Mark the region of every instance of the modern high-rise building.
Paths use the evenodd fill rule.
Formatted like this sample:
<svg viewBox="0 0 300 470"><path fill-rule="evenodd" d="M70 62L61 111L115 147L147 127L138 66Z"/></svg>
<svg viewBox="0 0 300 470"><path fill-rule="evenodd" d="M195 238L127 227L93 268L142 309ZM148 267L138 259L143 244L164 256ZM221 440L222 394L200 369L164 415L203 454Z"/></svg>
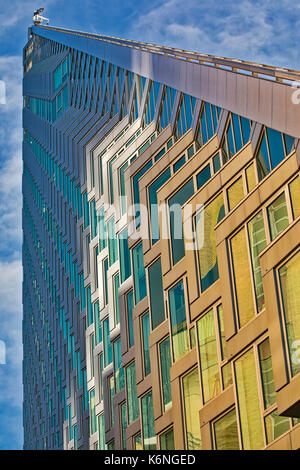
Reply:
<svg viewBox="0 0 300 470"><path fill-rule="evenodd" d="M300 109L300 92L295 82L300 79L300 72L145 43L35 24L29 30L28 42L24 48L23 241L24 449L295 449L300 449Z"/></svg>

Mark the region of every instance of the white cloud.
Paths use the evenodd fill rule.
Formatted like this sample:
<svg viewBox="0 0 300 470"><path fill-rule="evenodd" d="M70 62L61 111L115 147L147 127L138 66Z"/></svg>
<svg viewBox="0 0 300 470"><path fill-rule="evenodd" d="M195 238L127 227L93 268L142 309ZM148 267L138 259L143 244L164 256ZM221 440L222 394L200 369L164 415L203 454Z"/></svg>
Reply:
<svg viewBox="0 0 300 470"><path fill-rule="evenodd" d="M298 48L299 30L296 26L300 16L300 6L286 0L267 0L260 2L253 0L242 0L238 2L231 0L217 1L201 3L197 0L170 0L154 8L146 14L141 14L130 26L128 35L141 40L220 56L229 57L289 67L299 68L299 52Z"/></svg>

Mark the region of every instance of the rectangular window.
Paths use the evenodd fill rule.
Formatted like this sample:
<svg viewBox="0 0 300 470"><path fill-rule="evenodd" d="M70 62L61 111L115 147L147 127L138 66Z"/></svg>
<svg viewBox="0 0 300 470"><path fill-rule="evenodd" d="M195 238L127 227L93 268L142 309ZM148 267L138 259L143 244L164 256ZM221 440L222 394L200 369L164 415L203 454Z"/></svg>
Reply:
<svg viewBox="0 0 300 470"><path fill-rule="evenodd" d="M128 414L128 425L137 419L138 419L139 415L139 403L137 395L136 382L135 363L133 362L128 366L126 368L126 392L127 396Z"/></svg>
<svg viewBox="0 0 300 470"><path fill-rule="evenodd" d="M101 207L100 211L99 212L99 233L100 247L100 251L101 251L106 248L107 244L107 230L105 220L104 211L104 207Z"/></svg>
<svg viewBox="0 0 300 470"><path fill-rule="evenodd" d="M151 325L153 331L156 327L164 321L165 318L164 303L163 282L162 277L161 258L159 258L148 268L149 288L149 295L151 314Z"/></svg>
<svg viewBox="0 0 300 470"><path fill-rule="evenodd" d="M127 420L127 409L126 402L125 402L123 403L122 403L120 412L121 416L121 429L122 445L122 449L125 450L126 450L126 438Z"/></svg>
<svg viewBox="0 0 300 470"><path fill-rule="evenodd" d="M88 226L90 222L89 209L89 205L87 193L86 191L83 195L84 211L84 228L85 230Z"/></svg>
<svg viewBox="0 0 300 470"><path fill-rule="evenodd" d="M202 445L201 442L200 423L199 418L199 412L201 408L201 404L200 387L198 373L198 369L194 368L190 373L183 377L182 381L183 389L184 412L185 414L185 428L187 448L189 450L201 450Z"/></svg>
<svg viewBox="0 0 300 470"><path fill-rule="evenodd" d="M218 450L240 450L237 422L236 412L234 408L219 419L214 423L215 449Z"/></svg>
<svg viewBox="0 0 300 470"><path fill-rule="evenodd" d="M142 418L143 438L143 446L144 450L156 450L156 437L154 428L154 424L153 405L152 392L150 392L142 398L141 401Z"/></svg>
<svg viewBox="0 0 300 470"><path fill-rule="evenodd" d="M271 240L273 240L289 225L289 221L286 202L285 193L283 193L275 199L271 205L267 208L269 224L270 230Z"/></svg>
<svg viewBox="0 0 300 470"><path fill-rule="evenodd" d="M112 167L117 157L115 156L110 160L108 164L109 172L109 181L110 199L110 203L113 204L114 204L114 195L113 178L113 171Z"/></svg>
<svg viewBox="0 0 300 470"><path fill-rule="evenodd" d="M134 306L133 297L133 291L131 290L126 296L127 317L128 335L128 347L131 348L134 344L133 320L133 310Z"/></svg>
<svg viewBox="0 0 300 470"><path fill-rule="evenodd" d="M227 191L228 201L229 210L232 210L244 197L243 179L242 176L236 180L228 189Z"/></svg>
<svg viewBox="0 0 300 470"><path fill-rule="evenodd" d="M104 413L101 413L98 417L98 421L99 439L99 449L102 450L107 450L107 447L105 441L105 426L104 417Z"/></svg>
<svg viewBox="0 0 300 470"><path fill-rule="evenodd" d="M255 316L252 291L251 276L249 266L247 244L245 229L243 227L231 240L231 247L233 267L233 273L235 286L239 324L240 328L250 321Z"/></svg>
<svg viewBox="0 0 300 470"><path fill-rule="evenodd" d="M143 247L141 241L137 246L133 248L132 253L133 268L134 280L135 304L139 303L147 295L146 286L145 272L143 254Z"/></svg>
<svg viewBox="0 0 300 470"><path fill-rule="evenodd" d="M123 216L126 212L126 202L125 183L125 171L128 166L128 162L126 162L120 169L120 191L121 209L121 213Z"/></svg>
<svg viewBox="0 0 300 470"><path fill-rule="evenodd" d="M97 219L96 204L94 198L90 203L91 221L91 239L93 239L97 234Z"/></svg>
<svg viewBox="0 0 300 470"><path fill-rule="evenodd" d="M117 239L115 231L115 220L113 216L108 222L108 235L109 255L109 264L110 266L114 264L117 261L118 257L118 252Z"/></svg>
<svg viewBox="0 0 300 470"><path fill-rule="evenodd" d="M151 222L151 228L152 244L155 244L160 238L158 208L157 191L170 179L171 175L170 167L166 169L149 187L148 191L149 195L150 212Z"/></svg>
<svg viewBox="0 0 300 470"><path fill-rule="evenodd" d="M145 376L147 376L151 371L150 358L149 341L150 327L149 312L147 312L142 318L142 330L143 348L144 368Z"/></svg>
<svg viewBox="0 0 300 470"><path fill-rule="evenodd" d="M103 332L104 352L104 363L105 367L109 365L112 361L112 346L110 340L109 318L110 317L108 317L102 322Z"/></svg>
<svg viewBox="0 0 300 470"><path fill-rule="evenodd" d="M242 437L243 447L244 450L258 450L264 447L263 429L262 429L259 394L257 380L254 352L252 348L235 361L234 365L237 395L239 408L239 414Z"/></svg>
<svg viewBox="0 0 300 470"><path fill-rule="evenodd" d="M103 262L103 273L104 281L103 285L104 293L104 304L107 305L108 303L108 271L109 267L108 262L108 258L106 258Z"/></svg>
<svg viewBox="0 0 300 470"><path fill-rule="evenodd" d="M167 411L172 405L171 387L170 376L171 359L170 344L170 338L168 337L159 344L160 367L161 371L161 379L162 387L163 403L164 411Z"/></svg>
<svg viewBox="0 0 300 470"><path fill-rule="evenodd" d="M267 245L263 216L262 211L260 211L256 216L252 218L248 225L248 232L250 247L252 266L252 271L254 282L255 292L257 311L260 312L265 306L264 294L263 287L259 254L264 250Z"/></svg>
<svg viewBox="0 0 300 470"><path fill-rule="evenodd" d="M109 395L110 416L110 422L111 428L114 427L114 378L112 374L108 379Z"/></svg>
<svg viewBox="0 0 300 470"><path fill-rule="evenodd" d="M169 304L171 324L173 355L174 362L177 360L187 352L189 348L188 343L187 325L186 316L185 302L184 285L184 281L180 280L172 289L169 290Z"/></svg>
<svg viewBox="0 0 300 470"><path fill-rule="evenodd" d="M115 320L116 324L119 324L120 322L120 318L119 299L119 295L118 290L120 286L119 275L119 273L117 273L114 277L114 291L115 309Z"/></svg>
<svg viewBox="0 0 300 470"><path fill-rule="evenodd" d="M95 394L95 389L92 389L90 393L90 433L91 435L97 432L97 424L96 413Z"/></svg>
<svg viewBox="0 0 300 470"><path fill-rule="evenodd" d="M170 220L171 242L173 264L175 264L184 257L185 253L184 241L183 232L182 211L182 207L186 202L194 193L194 185L192 177L176 194L169 199L168 206L169 204Z"/></svg>
<svg viewBox="0 0 300 470"><path fill-rule="evenodd" d="M93 313L93 306L91 300L91 287L89 284L86 289L86 295L87 301L86 299L87 305L87 310L88 326L89 326L94 322Z"/></svg>
<svg viewBox="0 0 300 470"><path fill-rule="evenodd" d="M247 186L248 192L250 192L255 188L256 184L256 179L254 167L254 166L253 162L252 164L248 166L246 170L246 174Z"/></svg>
<svg viewBox="0 0 300 470"><path fill-rule="evenodd" d="M114 366L115 386L115 390L117 394L118 392L124 388L125 384L124 374L124 370L122 366L122 359L121 342L121 338L119 337L118 339L114 341L113 345L114 345Z"/></svg>
<svg viewBox="0 0 300 470"><path fill-rule="evenodd" d="M214 317L214 310L212 309L202 317L197 323L197 327L199 347L200 368L201 374L203 398L203 403L207 402L216 396L221 392L221 387L219 369L217 345L216 333Z"/></svg>
<svg viewBox="0 0 300 470"><path fill-rule="evenodd" d="M197 244L200 273L201 290L204 291L217 281L219 277L218 264L217 259L215 237L215 232L214 228L216 224L222 220L225 215L225 210L222 192L211 202L207 205L196 215L195 220Z"/></svg>
<svg viewBox="0 0 300 470"><path fill-rule="evenodd" d="M131 274L130 252L128 245L128 232L127 228L126 228L119 233L119 241L120 261L121 283L125 282L125 280L129 278Z"/></svg>
<svg viewBox="0 0 300 470"><path fill-rule="evenodd" d="M300 178L299 176L293 180L289 185L290 194L291 200L292 205L293 217L295 220L300 214Z"/></svg>
<svg viewBox="0 0 300 470"><path fill-rule="evenodd" d="M211 177L211 175L210 164L208 164L196 175L197 189L200 189Z"/></svg>
<svg viewBox="0 0 300 470"><path fill-rule="evenodd" d="M143 450L142 442L141 433L140 433L135 436L134 435L133 442L134 450Z"/></svg>
<svg viewBox="0 0 300 470"><path fill-rule="evenodd" d="M174 437L173 428L171 427L166 431L162 433L159 437L160 443L160 450L175 450L174 441Z"/></svg>
<svg viewBox="0 0 300 470"><path fill-rule="evenodd" d="M297 346L299 345L300 331L300 250L295 255L286 262L279 270L279 277L283 309L283 317L286 333L289 362L290 362L291 374L293 376L300 372L299 353L297 356Z"/></svg>

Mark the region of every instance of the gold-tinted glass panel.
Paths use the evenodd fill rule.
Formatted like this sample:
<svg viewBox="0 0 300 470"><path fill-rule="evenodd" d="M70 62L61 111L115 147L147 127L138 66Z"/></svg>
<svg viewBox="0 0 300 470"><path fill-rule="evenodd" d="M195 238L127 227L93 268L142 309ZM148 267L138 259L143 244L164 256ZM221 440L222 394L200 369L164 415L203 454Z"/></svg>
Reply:
<svg viewBox="0 0 300 470"><path fill-rule="evenodd" d="M218 361L218 356L216 336L214 317L214 311L212 309L197 322L197 327L199 346L200 367L202 384L203 398L204 403L205 403L220 393L221 389L219 368Z"/></svg>
<svg viewBox="0 0 300 470"><path fill-rule="evenodd" d="M171 428L169 429L160 435L159 440L160 438L160 449L163 450L173 450L175 449L174 444L174 437L173 428Z"/></svg>
<svg viewBox="0 0 300 470"><path fill-rule="evenodd" d="M291 199L292 203L293 216L295 220L300 214L300 177L297 177L291 182L289 186Z"/></svg>
<svg viewBox="0 0 300 470"><path fill-rule="evenodd" d="M264 446L263 431L262 427L259 396L256 372L254 352L252 348L235 361L235 375L239 409L239 413L242 437L243 445L243 450L259 450Z"/></svg>
<svg viewBox="0 0 300 470"><path fill-rule="evenodd" d="M262 211L260 211L248 224L248 229L250 248L254 283L256 300L257 310L259 313L265 306L264 294L259 255L265 248L267 244Z"/></svg>
<svg viewBox="0 0 300 470"><path fill-rule="evenodd" d="M184 400L185 414L186 432L187 448L190 450L201 450L201 438L200 429L199 412L201 408L200 383L199 385L198 369L196 368L187 375L183 377L183 390Z"/></svg>
<svg viewBox="0 0 300 470"><path fill-rule="evenodd" d="M297 252L286 264L281 267L279 271L281 290L284 312L286 330L291 370L293 376L300 372L300 358L299 351L300 329L300 252Z"/></svg>
<svg viewBox="0 0 300 470"><path fill-rule="evenodd" d="M236 413L235 408L214 423L215 443L217 450L239 450L240 448L238 435L238 431Z"/></svg>
<svg viewBox="0 0 300 470"><path fill-rule="evenodd" d="M222 367L222 371L223 388L225 389L231 385L232 385L233 382L232 377L231 363L229 362Z"/></svg>
<svg viewBox="0 0 300 470"><path fill-rule="evenodd" d="M228 200L229 210L232 210L244 197L243 179L241 176L237 181L230 186L227 191Z"/></svg>
<svg viewBox="0 0 300 470"><path fill-rule="evenodd" d="M246 170L246 175L248 192L251 192L254 188L256 185L256 179L254 166L253 162Z"/></svg>
<svg viewBox="0 0 300 470"><path fill-rule="evenodd" d="M268 337L266 340L261 343L258 347L261 374L265 409L274 404L276 400L275 391L272 363L271 353L269 339Z"/></svg>
<svg viewBox="0 0 300 470"><path fill-rule="evenodd" d="M264 421L265 421L266 434L267 440L267 444L268 444L283 434L290 429L290 421L288 417L278 415L277 410L276 410L271 413L265 417Z"/></svg>
<svg viewBox="0 0 300 470"><path fill-rule="evenodd" d="M283 192L280 196L275 199L271 205L267 208L268 214L269 224L270 230L271 240L274 240L289 224L285 195Z"/></svg>
<svg viewBox="0 0 300 470"><path fill-rule="evenodd" d="M223 198L223 194L221 193L196 216L196 232L198 253L200 269L200 274L201 290L204 291L214 283L219 277L217 258L214 227L220 222L225 215L225 211Z"/></svg>
<svg viewBox="0 0 300 470"><path fill-rule="evenodd" d="M255 314L253 302L251 279L249 265L247 245L245 230L243 227L231 240L231 245L234 274L234 281L235 285L239 320L240 327L244 326L248 322L253 318Z"/></svg>

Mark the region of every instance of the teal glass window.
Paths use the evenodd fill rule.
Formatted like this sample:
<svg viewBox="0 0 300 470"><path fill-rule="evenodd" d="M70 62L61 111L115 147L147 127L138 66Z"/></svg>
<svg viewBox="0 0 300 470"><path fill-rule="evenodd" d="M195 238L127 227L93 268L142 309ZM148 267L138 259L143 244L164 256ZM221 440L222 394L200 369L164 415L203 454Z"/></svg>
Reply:
<svg viewBox="0 0 300 470"><path fill-rule="evenodd" d="M139 415L139 403L137 395L136 385L136 381L135 364L133 361L129 366L126 367L126 392L127 396L128 414L128 425L137 419L138 419Z"/></svg>
<svg viewBox="0 0 300 470"><path fill-rule="evenodd" d="M86 297L84 285L84 276L83 272L79 274L80 284L81 303L81 310L83 310L86 306Z"/></svg>
<svg viewBox="0 0 300 470"><path fill-rule="evenodd" d="M101 251L106 248L107 244L107 230L105 220L104 211L104 207L101 207L100 211L99 212L99 231L100 247L100 251Z"/></svg>
<svg viewBox="0 0 300 470"><path fill-rule="evenodd" d="M170 167L168 168L150 185L148 190L149 194L151 224L152 244L154 244L158 241L160 237L159 224L158 210L157 201L157 191L170 179L171 175Z"/></svg>
<svg viewBox="0 0 300 470"><path fill-rule="evenodd" d="M164 302L163 286L162 273L161 262L161 258L159 258L148 268L149 288L149 295L151 314L151 326L153 331L156 327L164 321L165 317Z"/></svg>
<svg viewBox="0 0 300 470"><path fill-rule="evenodd" d="M196 175L197 187L197 189L200 189L211 177L211 175L210 164L208 164Z"/></svg>
<svg viewBox="0 0 300 470"><path fill-rule="evenodd" d="M261 180L269 173L271 168L270 167L269 157L265 133L264 132L262 140L259 147L257 155L257 165L259 180Z"/></svg>
<svg viewBox="0 0 300 470"><path fill-rule="evenodd" d="M109 267L108 262L108 258L106 258L103 262L103 266L104 284L104 304L107 305L108 301L108 271Z"/></svg>
<svg viewBox="0 0 300 470"><path fill-rule="evenodd" d="M164 411L167 411L172 405L171 389L170 374L171 361L170 344L170 338L168 337L160 343L159 346L160 363L161 373L162 390Z"/></svg>
<svg viewBox="0 0 300 470"><path fill-rule="evenodd" d="M142 417L143 439L143 446L144 450L156 450L156 437L155 433L154 424L153 405L152 392L149 392L148 394L142 397L141 402Z"/></svg>
<svg viewBox="0 0 300 470"><path fill-rule="evenodd" d="M126 213L126 202L125 183L125 171L128 166L128 162L126 162L120 169L120 187L121 205L121 213L122 215Z"/></svg>
<svg viewBox="0 0 300 470"><path fill-rule="evenodd" d="M109 169L109 180L110 198L110 203L113 204L114 202L114 195L113 178L113 171L112 167L117 157L115 156L110 160L108 165Z"/></svg>
<svg viewBox="0 0 300 470"><path fill-rule="evenodd" d="M109 256L109 263L110 267L112 265L117 261L118 257L118 248L117 239L115 231L115 220L113 216L108 222L108 236Z"/></svg>
<svg viewBox="0 0 300 470"><path fill-rule="evenodd" d="M108 317L102 322L103 332L104 352L104 365L105 367L109 365L112 361L112 346L110 340L109 318L110 317Z"/></svg>
<svg viewBox="0 0 300 470"><path fill-rule="evenodd" d="M149 312L147 312L142 318L142 326L143 348L144 368L145 376L147 376L151 371L150 358L149 339L150 329L150 325Z"/></svg>
<svg viewBox="0 0 300 470"><path fill-rule="evenodd" d="M133 268L134 282L135 300L135 304L139 303L147 294L146 287L146 283L144 263L143 254L143 247L141 241L137 246L133 248L132 252Z"/></svg>
<svg viewBox="0 0 300 470"><path fill-rule="evenodd" d="M185 184L175 195L170 198L168 203L169 207L170 215L170 222L171 240L172 252L173 264L176 264L179 260L183 258L185 254L183 231L182 214L181 208L185 203L194 193L194 186L192 178L185 183Z"/></svg>
<svg viewBox="0 0 300 470"><path fill-rule="evenodd" d="M115 308L115 316L116 324L119 324L120 322L120 316L119 301L119 297L118 290L120 286L120 280L119 273L117 273L114 277L114 290Z"/></svg>
<svg viewBox="0 0 300 470"><path fill-rule="evenodd" d="M112 428L114 425L114 394L115 396L114 389L114 377L112 374L108 379L109 394L109 398L110 416L110 422Z"/></svg>
<svg viewBox="0 0 300 470"><path fill-rule="evenodd" d="M129 278L131 274L130 249L129 251L128 242L128 232L127 228L126 228L119 233L119 243L120 261L121 283L125 282L125 280Z"/></svg>
<svg viewBox="0 0 300 470"><path fill-rule="evenodd" d="M91 239L95 238L97 234L97 217L95 200L93 199L90 204L91 218Z"/></svg>
<svg viewBox="0 0 300 470"><path fill-rule="evenodd" d="M173 350L173 354L174 362L184 355L189 349L188 342L187 326L186 315L185 302L184 285L184 281L180 280L174 287L169 290L169 304L171 323L172 342Z"/></svg>
<svg viewBox="0 0 300 470"><path fill-rule="evenodd" d="M94 308L95 327L95 336L96 344L100 343L102 340L102 331L100 318L100 314L99 301L97 301L93 304Z"/></svg>
<svg viewBox="0 0 300 470"><path fill-rule="evenodd" d="M89 213L89 206L87 193L86 191L83 195L84 207L84 228L85 230L88 226L90 222Z"/></svg>
<svg viewBox="0 0 300 470"><path fill-rule="evenodd" d="M173 172L175 173L184 165L186 161L186 157L185 154L178 160L177 161L173 166Z"/></svg>
<svg viewBox="0 0 300 470"><path fill-rule="evenodd" d="M274 168L282 161L285 156L283 143L282 134L281 133L270 128L266 128L267 135L271 160L271 167Z"/></svg>
<svg viewBox="0 0 300 470"><path fill-rule="evenodd" d="M126 438L127 420L127 409L126 402L123 402L121 406L121 424L122 442L122 449L125 450L126 450Z"/></svg>
<svg viewBox="0 0 300 470"><path fill-rule="evenodd" d="M125 385L124 370L122 366L122 359L121 342L121 338L119 337L118 339L114 341L113 345L114 353L114 367L115 385L115 389L116 393L123 389Z"/></svg>
<svg viewBox="0 0 300 470"><path fill-rule="evenodd" d="M140 224L140 206L139 185L139 180L146 172L151 166L152 168L152 160L149 160L142 168L133 178L133 190L135 207L136 227L137 228L139 228Z"/></svg>
<svg viewBox="0 0 300 470"><path fill-rule="evenodd" d="M90 326L93 322L94 321L93 314L93 308L91 300L91 287L90 285L86 288L87 306L87 310L88 326Z"/></svg>
<svg viewBox="0 0 300 470"><path fill-rule="evenodd" d="M134 306L133 295L133 291L131 290L126 296L127 317L128 331L128 344L129 348L133 346L134 344L133 322L133 310Z"/></svg>
<svg viewBox="0 0 300 470"><path fill-rule="evenodd" d="M213 165L214 173L216 173L221 167L220 155L218 152L213 158Z"/></svg>
<svg viewBox="0 0 300 470"><path fill-rule="evenodd" d="M97 432L97 424L96 413L95 394L95 389L92 389L90 393L90 433L91 435Z"/></svg>
<svg viewBox="0 0 300 470"><path fill-rule="evenodd" d="M105 442L105 426L104 417L104 413L101 413L98 417L98 422L99 440L99 449L102 450L107 450L107 446Z"/></svg>

